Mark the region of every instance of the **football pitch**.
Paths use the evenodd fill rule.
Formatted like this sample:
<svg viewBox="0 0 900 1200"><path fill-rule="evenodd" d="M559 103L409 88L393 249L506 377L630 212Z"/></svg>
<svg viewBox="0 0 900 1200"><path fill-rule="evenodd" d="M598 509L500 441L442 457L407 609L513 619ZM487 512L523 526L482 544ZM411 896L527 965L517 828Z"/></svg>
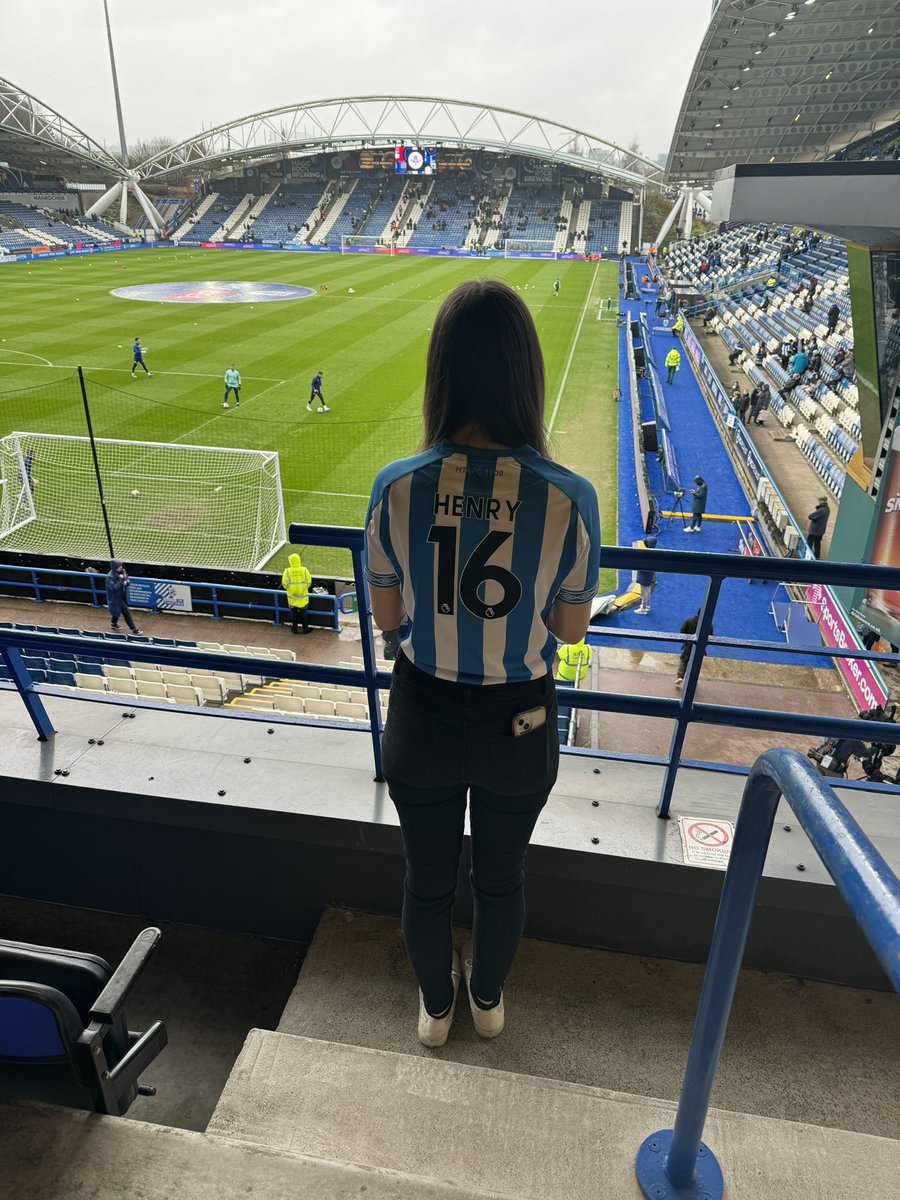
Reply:
<svg viewBox="0 0 900 1200"><path fill-rule="evenodd" d="M85 436L85 414L74 368L84 368L95 437L278 452L286 521L361 526L373 477L382 464L416 450L420 433L425 354L433 318L444 296L462 279L497 276L520 290L535 318L545 358L547 380L546 417L555 459L590 478L598 489L604 540L615 541L616 497L617 264L538 260L493 260L209 250L178 248L115 253L5 266L0 274L0 437L15 431ZM308 299L251 304L159 303L121 299L110 290L139 284L245 281L300 285L315 291ZM223 372L233 361L242 375L241 405L223 409ZM346 572L345 556L310 548L308 566L325 574ZM321 368L328 413L306 412L310 378ZM131 345L136 335L147 348L146 363L153 376L131 377ZM126 498L116 498L109 513L113 529L134 517ZM87 524L96 521L92 506L74 489L68 500ZM553 298L553 279L560 279L560 297ZM203 536L182 528L175 536ZM40 485L39 454L33 470Z"/></svg>

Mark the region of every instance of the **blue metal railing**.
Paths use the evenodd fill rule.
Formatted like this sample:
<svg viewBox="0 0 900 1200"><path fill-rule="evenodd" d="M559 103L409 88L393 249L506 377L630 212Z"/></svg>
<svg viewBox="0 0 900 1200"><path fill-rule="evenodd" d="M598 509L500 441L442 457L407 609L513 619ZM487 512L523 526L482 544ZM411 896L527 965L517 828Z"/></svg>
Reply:
<svg viewBox="0 0 900 1200"><path fill-rule="evenodd" d="M819 583L900 591L900 568L822 562L613 547L603 547L602 566L630 571L643 566L658 573L671 572L709 579L695 635L602 627L594 631L621 639L653 640L665 645L689 643L692 648L680 696L673 698L582 690L578 694L578 709L667 719L673 722L669 751L664 758L639 758L665 766L657 815L667 817L687 732L692 723L808 735L812 738L845 737L875 741L872 722L817 714L754 709L696 701L696 691L706 647L747 648L774 655L785 652L866 662L900 662L900 656L850 648L787 646L785 642L710 636L720 587L727 577L801 584ZM0 651L40 737L49 737L54 731L41 700L41 694L67 695L98 702L159 707L163 705L131 698L65 691L51 685L34 684L19 653L21 648L92 655L125 663L139 656L141 661L187 666L208 674L210 669L251 675L268 674L259 658L135 642L0 628ZM316 663L278 661L277 674L283 678L348 686L367 692L376 778L381 770L378 690L390 687L390 674L376 670L374 641L366 586L362 573L363 531L358 529L292 525L291 541L349 549L352 555L357 596L362 596L360 628L364 663L361 669L326 666ZM234 709L194 708L196 714L302 725L304 719L270 712L263 716ZM900 724L878 723L877 741L900 745ZM573 753L611 758L622 755L573 749ZM866 784L867 789L883 790L890 785ZM727 768L743 774L746 768Z"/></svg>
<svg viewBox="0 0 900 1200"><path fill-rule="evenodd" d="M189 587L193 600L209 609L208 615L217 620L225 616L267 617L277 626L289 620L290 612L283 590L191 580L190 581L132 575L129 581L130 585L149 585L151 596L149 605L137 604L131 599L132 607L146 608L155 613L166 611L166 607L155 598L155 585ZM97 607L105 606L105 575L99 572L25 566L3 563L0 567L0 592L8 588L21 592L37 603L50 599L76 599ZM321 593L310 593L310 613L328 616L334 631L339 631L338 613L350 608L340 609L340 597ZM6 578L8 574L22 578Z"/></svg>
<svg viewBox="0 0 900 1200"><path fill-rule="evenodd" d="M654 1133L643 1142L636 1157L636 1176L643 1195L651 1200L662 1197L719 1200L723 1194L723 1174L714 1154L701 1140L714 1081L779 800L782 796L790 805L896 990L900 991L900 882L829 786L803 757L791 750L769 750L756 760L745 787L698 1007L674 1128Z"/></svg>

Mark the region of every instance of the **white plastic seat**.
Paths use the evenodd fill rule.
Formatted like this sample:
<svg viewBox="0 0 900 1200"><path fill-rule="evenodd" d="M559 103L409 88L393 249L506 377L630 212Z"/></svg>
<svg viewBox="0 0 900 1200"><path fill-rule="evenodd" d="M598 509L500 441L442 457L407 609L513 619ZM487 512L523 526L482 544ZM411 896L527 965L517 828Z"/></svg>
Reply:
<svg viewBox="0 0 900 1200"><path fill-rule="evenodd" d="M184 686L189 684L190 674L186 669L167 668L162 669L162 682L167 685Z"/></svg>
<svg viewBox="0 0 900 1200"><path fill-rule="evenodd" d="M274 700L248 695L237 698L232 706L249 710L265 711L274 709Z"/></svg>
<svg viewBox="0 0 900 1200"><path fill-rule="evenodd" d="M368 710L364 705L352 703L347 703L337 702L335 705L335 715L339 718L361 721L368 720Z"/></svg>
<svg viewBox="0 0 900 1200"><path fill-rule="evenodd" d="M269 653L272 657L285 661L296 661L296 655L291 649L270 648Z"/></svg>
<svg viewBox="0 0 900 1200"><path fill-rule="evenodd" d="M124 694L134 696L138 696L137 686L134 680L129 678L124 678L114 677L109 680L109 691L119 694Z"/></svg>
<svg viewBox="0 0 900 1200"><path fill-rule="evenodd" d="M350 698L349 702L352 704L362 704L365 708L368 704L368 694L364 691L351 690L349 694Z"/></svg>
<svg viewBox="0 0 900 1200"><path fill-rule="evenodd" d="M275 710L288 713L304 713L304 701L302 698L284 695L278 698L275 703Z"/></svg>
<svg viewBox="0 0 900 1200"><path fill-rule="evenodd" d="M103 669L105 676L109 679L120 679L133 680L133 673L131 667L122 665L104 664Z"/></svg>
<svg viewBox="0 0 900 1200"><path fill-rule="evenodd" d="M304 712L318 716L334 716L335 707L333 702L319 699L308 699L304 701Z"/></svg>
<svg viewBox="0 0 900 1200"><path fill-rule="evenodd" d="M107 684L102 676L94 674L80 672L76 672L75 677L76 685L80 688L87 690L100 691L107 691Z"/></svg>
<svg viewBox="0 0 900 1200"><path fill-rule="evenodd" d="M290 686L291 694L295 697L310 699L321 699L321 687L312 684L291 682Z"/></svg>
<svg viewBox="0 0 900 1200"><path fill-rule="evenodd" d="M217 677L222 679L226 687L229 692L241 692L243 689L242 677L237 673L223 672L219 672Z"/></svg>
<svg viewBox="0 0 900 1200"><path fill-rule="evenodd" d="M200 650L211 651L221 652L223 648L221 644L212 642L198 642L197 645Z"/></svg>
<svg viewBox="0 0 900 1200"><path fill-rule="evenodd" d="M179 684L167 684L168 696L178 704L193 706L201 706L203 703L203 697L202 693L199 689L192 686Z"/></svg>
<svg viewBox="0 0 900 1200"><path fill-rule="evenodd" d="M350 703L350 693L348 689L333 687L326 685L322 685L321 692L322 699L334 702Z"/></svg>
<svg viewBox="0 0 900 1200"><path fill-rule="evenodd" d="M244 645L230 644L223 644L221 648L225 653L240 654L242 655L247 653L247 649Z"/></svg>
<svg viewBox="0 0 900 1200"><path fill-rule="evenodd" d="M161 682L149 682L138 679L136 683L137 694L145 698L164 699L168 696L166 685Z"/></svg>
<svg viewBox="0 0 900 1200"><path fill-rule="evenodd" d="M142 668L135 667L134 672L134 677L136 681L146 682L163 683L162 672L155 668L150 669L141 667Z"/></svg>
<svg viewBox="0 0 900 1200"><path fill-rule="evenodd" d="M220 703L224 703L227 693L224 681L219 677L194 673L189 677L191 686L200 689L205 699L210 699Z"/></svg>

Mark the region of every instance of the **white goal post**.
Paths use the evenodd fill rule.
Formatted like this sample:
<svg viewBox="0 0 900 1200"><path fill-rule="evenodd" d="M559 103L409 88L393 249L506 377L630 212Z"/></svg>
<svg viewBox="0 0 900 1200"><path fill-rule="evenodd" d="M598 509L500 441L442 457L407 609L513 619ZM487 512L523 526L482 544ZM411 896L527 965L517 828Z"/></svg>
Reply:
<svg viewBox="0 0 900 1200"><path fill-rule="evenodd" d="M341 253L378 253L394 255L396 243L394 239L385 239L379 236L361 235L341 235Z"/></svg>
<svg viewBox="0 0 900 1200"><path fill-rule="evenodd" d="M527 257L557 259L556 239L522 238L506 238L504 245L504 257Z"/></svg>
<svg viewBox="0 0 900 1200"><path fill-rule="evenodd" d="M133 562L258 571L287 539L277 452L95 438L97 462L116 557ZM91 444L88 437L16 432L0 439L0 549L104 559L109 553Z"/></svg>

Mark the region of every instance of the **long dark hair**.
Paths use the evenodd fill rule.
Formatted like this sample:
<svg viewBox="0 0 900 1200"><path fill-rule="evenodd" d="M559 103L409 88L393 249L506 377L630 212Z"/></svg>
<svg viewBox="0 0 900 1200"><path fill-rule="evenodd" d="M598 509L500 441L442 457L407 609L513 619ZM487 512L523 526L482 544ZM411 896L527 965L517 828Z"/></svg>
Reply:
<svg viewBox="0 0 900 1200"><path fill-rule="evenodd" d="M474 424L489 440L503 446L515 447L527 443L546 458L547 450L543 422L545 385L543 356L532 316L522 299L506 284L493 278L464 281L447 296L436 316L427 355L423 411L424 423L423 448L430 447L466 425Z"/></svg>

